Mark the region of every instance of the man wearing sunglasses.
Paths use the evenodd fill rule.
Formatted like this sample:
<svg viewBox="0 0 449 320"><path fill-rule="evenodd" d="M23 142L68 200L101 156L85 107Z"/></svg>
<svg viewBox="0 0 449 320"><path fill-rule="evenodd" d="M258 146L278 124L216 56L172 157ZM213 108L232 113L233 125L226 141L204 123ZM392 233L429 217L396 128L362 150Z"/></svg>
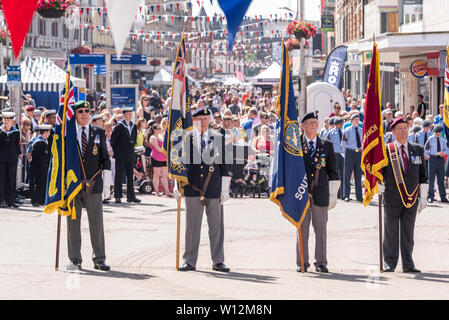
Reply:
<svg viewBox="0 0 449 320"><path fill-rule="evenodd" d="M90 116L90 110L89 103L85 101L78 101L74 106L76 122L77 140L78 141L82 175L83 187L75 198L76 219L74 221L70 215L67 220L68 251L70 262L67 268L69 270L81 269L82 258L81 257L81 227L82 207L86 208L88 217L91 242L93 250L92 258L94 263L94 268L104 271L110 270L110 268L106 263L103 217L102 196L103 189L102 170L111 170L111 165L108 152L107 153L105 130L89 124Z"/></svg>

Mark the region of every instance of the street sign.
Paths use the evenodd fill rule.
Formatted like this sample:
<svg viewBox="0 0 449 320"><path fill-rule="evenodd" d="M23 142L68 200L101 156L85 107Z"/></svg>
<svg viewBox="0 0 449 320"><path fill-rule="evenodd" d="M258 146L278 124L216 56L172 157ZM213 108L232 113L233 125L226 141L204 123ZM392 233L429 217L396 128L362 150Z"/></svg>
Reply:
<svg viewBox="0 0 449 320"><path fill-rule="evenodd" d="M106 65L95 65L94 70L94 74L99 76L102 75L106 75Z"/></svg>
<svg viewBox="0 0 449 320"><path fill-rule="evenodd" d="M21 73L20 66L7 66L7 82L8 86L20 86L21 82Z"/></svg>
<svg viewBox="0 0 449 320"><path fill-rule="evenodd" d="M71 65L84 64L101 65L105 65L105 55L103 54L71 54L69 57L69 62Z"/></svg>
<svg viewBox="0 0 449 320"><path fill-rule="evenodd" d="M111 64L129 64L146 65L147 59L146 55L133 54L131 55L121 55L120 59L117 58L117 55L111 55Z"/></svg>
<svg viewBox="0 0 449 320"><path fill-rule="evenodd" d="M132 107L135 111L135 107L137 102L137 85L120 85L120 87L111 87L111 108L117 108Z"/></svg>

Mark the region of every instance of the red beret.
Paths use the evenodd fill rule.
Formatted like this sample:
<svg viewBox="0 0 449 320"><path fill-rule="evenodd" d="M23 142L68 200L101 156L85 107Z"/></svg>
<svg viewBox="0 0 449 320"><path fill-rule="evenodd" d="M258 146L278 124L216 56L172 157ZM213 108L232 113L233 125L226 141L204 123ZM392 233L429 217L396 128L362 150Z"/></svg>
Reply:
<svg viewBox="0 0 449 320"><path fill-rule="evenodd" d="M25 108L26 111L34 111L35 109L36 108L32 105L27 105Z"/></svg>
<svg viewBox="0 0 449 320"><path fill-rule="evenodd" d="M400 117L394 121L393 122L390 126L390 129L392 129L398 124L403 123L407 124L407 122L406 118L402 117Z"/></svg>

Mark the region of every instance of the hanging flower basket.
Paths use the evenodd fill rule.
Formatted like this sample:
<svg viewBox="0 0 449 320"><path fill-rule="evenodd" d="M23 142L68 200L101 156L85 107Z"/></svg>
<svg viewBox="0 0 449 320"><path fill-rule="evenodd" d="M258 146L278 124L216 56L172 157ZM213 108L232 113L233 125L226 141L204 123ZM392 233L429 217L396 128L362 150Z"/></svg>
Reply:
<svg viewBox="0 0 449 320"><path fill-rule="evenodd" d="M300 42L299 40L294 38L295 39L289 38L286 42L286 46L289 51L296 49L300 49ZM305 43L305 48L309 48L309 44L306 40Z"/></svg>
<svg viewBox="0 0 449 320"><path fill-rule="evenodd" d="M73 54L90 54L92 53L92 49L86 46L78 46L78 47L71 49L70 53Z"/></svg>
<svg viewBox="0 0 449 320"><path fill-rule="evenodd" d="M316 26L310 23L302 21L292 21L287 27L287 33L295 36L295 38L299 40L303 38L308 39L311 37L315 36L317 32L317 30Z"/></svg>
<svg viewBox="0 0 449 320"><path fill-rule="evenodd" d="M71 5L75 4L75 0L39 0L37 7L37 12L44 18L54 19L63 17L67 8Z"/></svg>
<svg viewBox="0 0 449 320"><path fill-rule="evenodd" d="M6 29L2 28L1 30L0 28L0 43L4 45L6 44L7 34L7 33Z"/></svg>

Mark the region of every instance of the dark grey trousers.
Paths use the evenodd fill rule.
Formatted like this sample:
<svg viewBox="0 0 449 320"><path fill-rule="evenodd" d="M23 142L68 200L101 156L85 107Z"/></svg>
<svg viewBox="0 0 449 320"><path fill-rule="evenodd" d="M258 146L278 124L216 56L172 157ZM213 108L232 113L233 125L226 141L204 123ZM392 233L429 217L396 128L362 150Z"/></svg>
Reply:
<svg viewBox="0 0 449 320"><path fill-rule="evenodd" d="M349 199L350 195L351 187L350 182L352 173L354 172L354 179L356 199L363 199L362 192L362 188L361 179L362 175L361 162L361 152L357 152L349 150L346 150L345 154L344 165L345 169L344 178L345 183L344 186L344 197Z"/></svg>
<svg viewBox="0 0 449 320"><path fill-rule="evenodd" d="M413 262L412 255L414 244L414 231L417 209L417 202L412 208L408 209L403 206L391 206L385 205L384 208L384 238L383 242L384 260L386 265L395 270L399 257L399 247L400 249L403 269L411 269L415 267Z"/></svg>
<svg viewBox="0 0 449 320"><path fill-rule="evenodd" d="M82 191L75 197L76 220L72 220L71 216L67 216L67 228L68 250L69 259L72 261L77 261L82 262L81 251L81 227L82 207L86 208L88 217L91 242L93 251L92 258L94 262L100 262L106 260L105 251L105 244L103 222L102 195L101 193L95 194L88 194Z"/></svg>
<svg viewBox="0 0 449 320"><path fill-rule="evenodd" d="M308 243L310 223L311 221L314 229L316 242L315 243L315 265L323 265L327 266L327 231L328 211L328 207L321 207L311 204L302 223L301 228L303 241L303 245L304 267L310 267L309 260L309 256ZM296 246L297 260L297 266L301 266L300 257L300 252L299 235L297 232L297 242Z"/></svg>
<svg viewBox="0 0 449 320"><path fill-rule="evenodd" d="M185 262L192 266L196 266L200 241L202 220L203 216L204 208L201 204L199 197L185 197L186 209L186 221L185 244L185 251L183 258ZM206 199L206 206L205 206L209 232L210 248L211 256L213 264L224 263L224 250L223 243L224 237L223 214L223 209L219 202L219 199Z"/></svg>
<svg viewBox="0 0 449 320"><path fill-rule="evenodd" d="M344 187L345 183L344 178L344 157L339 153L335 153L336 163L337 161L338 176L341 183L338 192L338 198L340 199L344 199Z"/></svg>
<svg viewBox="0 0 449 320"><path fill-rule="evenodd" d="M431 157L428 161L428 169L429 185L428 198L434 199L435 194L434 189L435 176L436 176L440 197L441 200L446 199L446 192L444 184L445 169L444 166L444 158L437 158Z"/></svg>

